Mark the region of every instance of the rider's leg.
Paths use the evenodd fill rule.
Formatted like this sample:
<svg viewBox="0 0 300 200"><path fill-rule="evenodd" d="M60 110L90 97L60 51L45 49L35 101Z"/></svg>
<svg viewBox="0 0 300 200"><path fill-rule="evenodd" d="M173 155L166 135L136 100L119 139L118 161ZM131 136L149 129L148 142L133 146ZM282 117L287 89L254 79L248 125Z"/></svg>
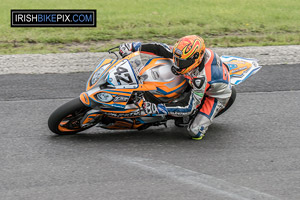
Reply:
<svg viewBox="0 0 300 200"><path fill-rule="evenodd" d="M188 132L190 136L194 139L198 140L202 139L206 132L209 126L210 125L211 125L213 120L218 113L219 112L223 109L229 100L230 98L223 99L219 98L216 98L205 96L202 101L199 111L195 117L190 123L188 127Z"/></svg>

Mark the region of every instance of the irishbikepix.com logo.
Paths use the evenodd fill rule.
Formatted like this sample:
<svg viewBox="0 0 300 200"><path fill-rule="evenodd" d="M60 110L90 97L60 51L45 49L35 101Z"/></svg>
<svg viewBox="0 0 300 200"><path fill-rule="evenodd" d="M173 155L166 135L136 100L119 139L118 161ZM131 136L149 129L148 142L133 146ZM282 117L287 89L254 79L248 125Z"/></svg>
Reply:
<svg viewBox="0 0 300 200"><path fill-rule="evenodd" d="M96 10L11 10L11 27L96 27Z"/></svg>

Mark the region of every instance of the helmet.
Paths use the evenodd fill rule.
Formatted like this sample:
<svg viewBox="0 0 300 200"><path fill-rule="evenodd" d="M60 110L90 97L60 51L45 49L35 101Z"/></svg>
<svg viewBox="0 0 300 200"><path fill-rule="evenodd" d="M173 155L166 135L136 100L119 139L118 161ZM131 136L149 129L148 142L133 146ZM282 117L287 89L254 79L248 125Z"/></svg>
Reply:
<svg viewBox="0 0 300 200"><path fill-rule="evenodd" d="M203 59L205 51L205 46L204 41L201 37L194 35L191 35L180 38L173 47L173 61L175 65L172 69L173 73L180 74L184 74L189 72L194 69L200 64Z"/></svg>

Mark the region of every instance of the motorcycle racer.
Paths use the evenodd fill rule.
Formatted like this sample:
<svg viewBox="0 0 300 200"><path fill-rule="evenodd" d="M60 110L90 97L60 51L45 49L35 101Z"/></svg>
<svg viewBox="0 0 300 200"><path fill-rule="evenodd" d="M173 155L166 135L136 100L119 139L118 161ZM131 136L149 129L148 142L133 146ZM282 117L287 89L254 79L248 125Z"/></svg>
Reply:
<svg viewBox="0 0 300 200"><path fill-rule="evenodd" d="M126 56L135 51L140 51L143 53L152 54L167 58L173 59L174 66L172 68L172 72L177 75L183 75L188 81L192 89L191 91L184 93L181 99L170 103L160 104L157 105L150 102L144 102L144 109L147 114L166 114L177 117L185 117L190 116L189 122L187 130L191 137L196 140L202 139L211 124L218 113L224 109L230 98L232 93L232 89L230 83L230 78L227 66L222 62L218 55L211 50L205 47L204 40L200 37L195 35L191 35L180 38L175 44L173 48L165 44L157 43L143 43L137 42L120 44L119 52L122 57Z"/></svg>

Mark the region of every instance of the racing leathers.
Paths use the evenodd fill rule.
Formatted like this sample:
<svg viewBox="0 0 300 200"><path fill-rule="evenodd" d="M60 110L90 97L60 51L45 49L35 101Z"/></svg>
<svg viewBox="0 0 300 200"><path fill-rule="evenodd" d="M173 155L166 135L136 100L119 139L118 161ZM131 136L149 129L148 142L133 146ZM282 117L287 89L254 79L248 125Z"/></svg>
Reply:
<svg viewBox="0 0 300 200"><path fill-rule="evenodd" d="M184 75L188 81L192 89L188 96L179 101L157 106L158 110L162 110L172 116L178 117L189 116L193 116L188 125L188 133L195 139L201 139L204 135L211 124L215 116L225 107L229 100L232 92L230 82L230 78L228 68L222 62L218 55L206 47L204 58L198 67ZM143 53L153 54L167 58L173 58L173 54L171 48L167 45L159 43L155 43L143 44L139 42L134 42L131 47L130 51L140 51Z"/></svg>

